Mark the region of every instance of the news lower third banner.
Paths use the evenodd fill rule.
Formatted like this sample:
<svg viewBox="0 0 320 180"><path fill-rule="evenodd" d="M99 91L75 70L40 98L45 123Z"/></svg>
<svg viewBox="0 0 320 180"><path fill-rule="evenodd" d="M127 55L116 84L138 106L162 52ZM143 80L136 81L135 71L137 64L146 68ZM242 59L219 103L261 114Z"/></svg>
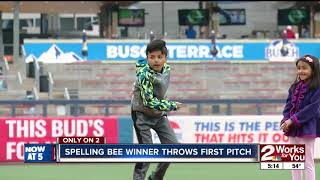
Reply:
<svg viewBox="0 0 320 180"><path fill-rule="evenodd" d="M25 144L24 149L24 159L26 163L41 162L129 162L260 162L260 169L292 169L304 169L305 157L305 144L106 144L105 137L59 137L56 144Z"/></svg>
<svg viewBox="0 0 320 180"><path fill-rule="evenodd" d="M61 162L259 162L258 150L259 146L256 144L56 144L56 156L52 156L53 151L46 152L40 143L33 147L33 149L25 149L25 162L36 162L37 159L33 159L39 156L36 151L41 150L42 156L49 157L56 157L56 159L52 159L52 161ZM28 153L36 153L32 156L28 155ZM40 158L38 162L41 162Z"/></svg>
<svg viewBox="0 0 320 180"><path fill-rule="evenodd" d="M275 169L304 169L305 157L305 144L106 144L106 139L102 136L97 137L57 137L57 144L24 144L24 157L25 163L44 162L42 163L59 162L146 162L260 162L260 169L264 169L268 170Z"/></svg>

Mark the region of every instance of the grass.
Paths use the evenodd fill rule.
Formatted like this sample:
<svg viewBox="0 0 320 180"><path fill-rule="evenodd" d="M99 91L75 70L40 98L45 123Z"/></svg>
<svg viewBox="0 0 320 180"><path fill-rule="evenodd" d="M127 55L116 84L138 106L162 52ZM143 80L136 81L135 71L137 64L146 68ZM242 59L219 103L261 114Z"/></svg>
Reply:
<svg viewBox="0 0 320 180"><path fill-rule="evenodd" d="M22 164L6 165L4 164L0 165L0 180L68 180L72 179L79 180L131 180L134 164L128 163L111 163L73 164ZM170 180L213 180L211 179L219 180L233 180L237 179L252 180L271 180L280 179L287 180L291 179L290 170L260 170L260 167L258 163L172 163L168 170L165 179ZM317 163L316 170L316 177L320 177L320 163ZM153 163L149 168L148 175L157 166Z"/></svg>

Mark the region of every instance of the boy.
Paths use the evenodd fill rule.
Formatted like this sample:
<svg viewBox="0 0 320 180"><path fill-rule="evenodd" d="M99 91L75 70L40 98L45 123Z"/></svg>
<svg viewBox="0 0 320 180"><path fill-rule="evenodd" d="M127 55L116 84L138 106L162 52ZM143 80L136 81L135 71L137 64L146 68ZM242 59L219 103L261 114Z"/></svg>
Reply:
<svg viewBox="0 0 320 180"><path fill-rule="evenodd" d="M146 52L147 60L139 60L136 64L136 73L137 79L134 85L132 101L131 100L132 109L131 114L133 121L138 141L141 144L152 144L151 128L155 130L162 144L173 144L178 143L175 134L168 121L166 112L176 110L181 108L182 104L178 102L170 101L166 99L166 92L168 88L170 77L170 66L166 63L167 59L167 52L166 43L162 40L152 40L147 46ZM144 180L147 171L149 167L150 163L137 162L135 166L133 177L134 180ZM149 176L148 180L162 180L170 163L159 163L155 171Z"/></svg>

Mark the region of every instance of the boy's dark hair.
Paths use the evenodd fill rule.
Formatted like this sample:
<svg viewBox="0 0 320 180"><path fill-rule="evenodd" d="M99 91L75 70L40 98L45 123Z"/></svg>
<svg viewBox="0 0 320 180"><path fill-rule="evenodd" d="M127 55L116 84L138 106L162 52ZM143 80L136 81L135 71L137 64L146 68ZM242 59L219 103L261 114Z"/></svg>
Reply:
<svg viewBox="0 0 320 180"><path fill-rule="evenodd" d="M146 51L146 55L148 55L148 54L153 52L154 51L160 51L167 56L167 53L166 42L162 40L158 39L151 41L147 46Z"/></svg>
<svg viewBox="0 0 320 180"><path fill-rule="evenodd" d="M298 64L298 62L303 61L307 63L308 63L312 70L312 73L310 78L309 87L312 90L314 90L320 87L320 70L319 59L311 55L304 55L303 57L299 58L296 62L296 67ZM295 88L296 84L299 82L298 75L297 76L295 80L291 86L290 88Z"/></svg>

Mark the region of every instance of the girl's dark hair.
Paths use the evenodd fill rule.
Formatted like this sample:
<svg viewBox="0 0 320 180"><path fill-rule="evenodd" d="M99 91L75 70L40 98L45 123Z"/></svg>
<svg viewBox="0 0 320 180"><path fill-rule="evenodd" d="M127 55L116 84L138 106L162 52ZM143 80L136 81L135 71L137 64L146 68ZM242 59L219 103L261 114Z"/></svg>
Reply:
<svg viewBox="0 0 320 180"><path fill-rule="evenodd" d="M148 54L153 52L154 51L160 51L167 56L167 51L168 53L166 46L166 42L162 40L158 39L151 41L147 46L146 51L146 55L148 55Z"/></svg>
<svg viewBox="0 0 320 180"><path fill-rule="evenodd" d="M320 87L320 74L319 59L311 55L304 55L304 56L298 59L297 58L296 64L296 68L297 66L299 61L303 61L307 63L311 67L312 71L309 84L309 88L312 90L316 89ZM290 88L295 88L296 84L298 83L300 79L298 79L298 74L295 80L291 86Z"/></svg>

